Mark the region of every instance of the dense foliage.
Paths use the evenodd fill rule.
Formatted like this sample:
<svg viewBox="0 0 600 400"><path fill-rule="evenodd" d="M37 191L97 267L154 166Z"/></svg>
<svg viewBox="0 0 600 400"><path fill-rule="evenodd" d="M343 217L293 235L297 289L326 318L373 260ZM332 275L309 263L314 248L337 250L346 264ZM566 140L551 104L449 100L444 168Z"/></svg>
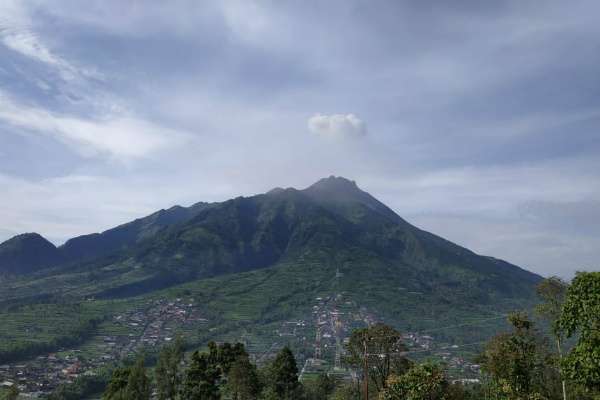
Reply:
<svg viewBox="0 0 600 400"><path fill-rule="evenodd" d="M406 346L401 342L401 333L392 327L382 324L376 324L367 328L355 330L351 336L347 348L348 352L347 363L357 370L362 371L362 375L365 376L365 365L369 370L369 375L370 381L378 391L384 389L387 385L388 378L392 374L400 375L407 371L410 367L410 363L407 358L403 356L403 352L407 350Z"/></svg>
<svg viewBox="0 0 600 400"><path fill-rule="evenodd" d="M577 274L568 289L566 297L558 323L559 328L569 337L577 335L577 343L563 361L563 369L566 377L574 382L583 386L588 392L600 392L600 272L583 272Z"/></svg>

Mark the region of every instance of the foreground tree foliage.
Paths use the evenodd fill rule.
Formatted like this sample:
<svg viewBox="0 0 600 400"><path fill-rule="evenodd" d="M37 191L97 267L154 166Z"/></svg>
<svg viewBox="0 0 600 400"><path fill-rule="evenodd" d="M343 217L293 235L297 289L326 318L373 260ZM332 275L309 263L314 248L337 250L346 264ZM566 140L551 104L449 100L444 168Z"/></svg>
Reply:
<svg viewBox="0 0 600 400"><path fill-rule="evenodd" d="M361 371L364 377L364 368L365 354L369 369L369 375L370 381L375 387L377 391L384 389L387 385L387 380L391 374L400 375L408 370L410 366L409 360L404 357L402 353L407 350L405 345L401 342L402 337L400 332L389 326L382 324L376 324L370 327L353 331L347 346L348 354L346 362L356 369Z"/></svg>
<svg viewBox="0 0 600 400"><path fill-rule="evenodd" d="M120 400L125 398L125 390L127 386L128 381L131 370L129 367L122 367L114 370L110 381L102 397L103 400Z"/></svg>
<svg viewBox="0 0 600 400"><path fill-rule="evenodd" d="M333 377L330 377L326 374L320 374L315 381L309 383L305 385L305 396L306 400L327 400L334 391L338 383Z"/></svg>
<svg viewBox="0 0 600 400"><path fill-rule="evenodd" d="M216 365L212 362L209 354L203 353L196 351L192 355L190 364L186 372L181 393L181 400L216 400L220 399L218 381L220 373Z"/></svg>
<svg viewBox="0 0 600 400"><path fill-rule="evenodd" d="M567 379L582 386L586 392L600 397L600 272L579 272L573 280L567 291L566 297L558 323L558 328L568 337L577 337L577 342L562 362L563 371Z"/></svg>
<svg viewBox="0 0 600 400"><path fill-rule="evenodd" d="M438 365L426 363L428 364L416 365L411 368L404 374L399 376L394 375L389 378L387 384L387 388L380 392L379 399L382 400L438 400L447 399L447 391L449 384L442 369Z"/></svg>
<svg viewBox="0 0 600 400"><path fill-rule="evenodd" d="M180 366L184 356L183 347L184 347L182 338L178 336L173 344L163 347L159 354L155 370L155 378L157 389L157 394L158 400L173 400L177 398L178 390L181 380L181 375Z"/></svg>
<svg viewBox="0 0 600 400"><path fill-rule="evenodd" d="M542 337L536 330L526 314L522 313L509 314L509 321L513 328L513 332L497 335L488 343L480 359L484 373L488 375L490 379L489 384L491 393L499 399L508 399L512 400L556 398L557 389L555 383L560 381L559 375L553 367L552 358Z"/></svg>
<svg viewBox="0 0 600 400"><path fill-rule="evenodd" d="M151 391L150 382L145 370L143 358L140 357L132 367L128 367L118 368L114 370L112 377L102 397L103 400L146 400L150 399Z"/></svg>
<svg viewBox="0 0 600 400"><path fill-rule="evenodd" d="M144 360L140 357L130 371L126 387L124 391L126 400L150 400L151 391L150 382L144 367Z"/></svg>
<svg viewBox="0 0 600 400"><path fill-rule="evenodd" d="M554 276L543 280L536 288L538 296L542 301L536 308L536 312L550 324L551 330L555 340L556 344L558 358L556 367L557 373L561 375L561 381L563 400L567 400L567 395L566 382L560 369L560 365L562 358L563 335L558 324L561 312L568 286L568 284L558 277Z"/></svg>
<svg viewBox="0 0 600 400"><path fill-rule="evenodd" d="M288 347L284 347L277 355L275 359L269 367L268 378L269 380L268 385L271 392L277 395L277 399L292 400L300 398L300 384L298 380L298 370L296 362L292 352Z"/></svg>
<svg viewBox="0 0 600 400"><path fill-rule="evenodd" d="M247 355L241 355L231 366L227 378L227 390L230 394L232 400L251 400L257 398L261 390L261 384L259 378L257 369L255 365L251 363Z"/></svg>
<svg viewBox="0 0 600 400"><path fill-rule="evenodd" d="M19 391L15 385L14 385L10 387L4 395L5 396L0 396L0 399L5 400L17 400L19 396Z"/></svg>

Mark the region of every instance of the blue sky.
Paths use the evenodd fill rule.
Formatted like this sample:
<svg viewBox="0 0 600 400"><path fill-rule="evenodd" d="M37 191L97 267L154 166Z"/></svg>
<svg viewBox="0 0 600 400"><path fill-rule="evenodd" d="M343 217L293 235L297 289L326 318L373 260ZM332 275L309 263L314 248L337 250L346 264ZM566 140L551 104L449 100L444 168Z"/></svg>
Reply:
<svg viewBox="0 0 600 400"><path fill-rule="evenodd" d="M545 275L572 276L575 271L600 268L600 30L600 5L595 1L497 2L349 1L236 1L214 2L180 1L1 1L0 10L0 241L22 232L36 231L58 244L70 237L103 230L162 208L260 193L276 186L304 187L330 174L349 177L414 224L484 254L499 257Z"/></svg>

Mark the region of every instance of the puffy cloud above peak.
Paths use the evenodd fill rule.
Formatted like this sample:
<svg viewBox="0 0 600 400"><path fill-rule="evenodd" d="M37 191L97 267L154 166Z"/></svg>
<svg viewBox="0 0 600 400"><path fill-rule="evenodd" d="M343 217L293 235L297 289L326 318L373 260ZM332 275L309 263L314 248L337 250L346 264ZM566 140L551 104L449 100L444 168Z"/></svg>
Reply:
<svg viewBox="0 0 600 400"><path fill-rule="evenodd" d="M360 119L355 115L351 113L349 114L334 114L330 115L316 114L308 119L308 129L312 132L320 136L335 139L340 139L361 137L367 135L367 128L365 122Z"/></svg>

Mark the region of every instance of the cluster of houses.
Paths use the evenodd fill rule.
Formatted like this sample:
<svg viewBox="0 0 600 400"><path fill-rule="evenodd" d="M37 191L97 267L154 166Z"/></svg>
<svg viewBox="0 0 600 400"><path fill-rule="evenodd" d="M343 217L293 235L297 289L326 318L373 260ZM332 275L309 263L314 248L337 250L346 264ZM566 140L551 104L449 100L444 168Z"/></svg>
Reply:
<svg viewBox="0 0 600 400"><path fill-rule="evenodd" d="M345 346L349 341L349 336L354 329L372 324L378 321L374 315L368 312L365 307L360 307L340 294L321 297L317 297L312 308L313 325L315 331L314 350L312 355L305 362L301 373L303 377L324 372L334 374L341 379L351 379L351 372L346 369L343 364L343 358L346 353Z"/></svg>
<svg viewBox="0 0 600 400"><path fill-rule="evenodd" d="M70 354L66 356L60 356L53 353L44 356L40 356L28 362L11 365L0 365L0 387L9 388L15 385L21 393L27 393L32 397L36 397L42 394L50 392L62 383L70 383L81 374L85 373L92 366L76 355Z"/></svg>
<svg viewBox="0 0 600 400"><path fill-rule="evenodd" d="M207 323L207 319L203 318L199 310L194 307L193 300L178 298L173 300L161 299L153 301L144 308L115 316L113 321L116 325L126 327L130 331L137 332L137 334L130 333L124 338L115 337L113 341L109 341L107 345L115 348L118 354L112 353L120 358L135 354L141 348L151 348L163 345L173 340L175 335L181 330L191 325Z"/></svg>
<svg viewBox="0 0 600 400"><path fill-rule="evenodd" d="M185 328L197 327L208 322L189 298L153 300L135 309L113 316L110 329L92 340L95 351L83 356L80 349L62 349L60 353L44 355L22 363L0 366L0 387L16 386L22 394L33 397L50 392L61 384L71 382L82 374L93 374L97 368L135 354L142 348L156 348L174 340L176 334ZM255 360L268 359L280 346L276 342L296 342L299 348L306 348L306 354L298 360L304 365L301 376L323 372L333 373L344 379L352 379L352 372L344 368L342 361L351 332L357 328L371 325L380 321L375 315L339 294L325 297L316 297L312 310L312 319L286 321L274 332L280 339L273 342L268 350ZM458 345L435 346L433 336L416 333L406 333L401 337L410 349L407 353L422 352L434 355L445 362L449 367L462 372L460 381L474 381L479 374L479 365L469 363L457 354Z"/></svg>
<svg viewBox="0 0 600 400"><path fill-rule="evenodd" d="M133 355L141 348L159 347L171 341L179 330L202 324L208 322L190 300L178 299L172 300L162 299L150 302L141 307L113 317L110 332L123 332L118 334L102 334L90 340L94 351L85 355L80 349L63 349L59 352L42 356L20 363L0 366L0 387L8 388L16 385L22 394L34 398L50 392L63 383L70 383L82 374L92 375L97 368L116 362L127 356Z"/></svg>

